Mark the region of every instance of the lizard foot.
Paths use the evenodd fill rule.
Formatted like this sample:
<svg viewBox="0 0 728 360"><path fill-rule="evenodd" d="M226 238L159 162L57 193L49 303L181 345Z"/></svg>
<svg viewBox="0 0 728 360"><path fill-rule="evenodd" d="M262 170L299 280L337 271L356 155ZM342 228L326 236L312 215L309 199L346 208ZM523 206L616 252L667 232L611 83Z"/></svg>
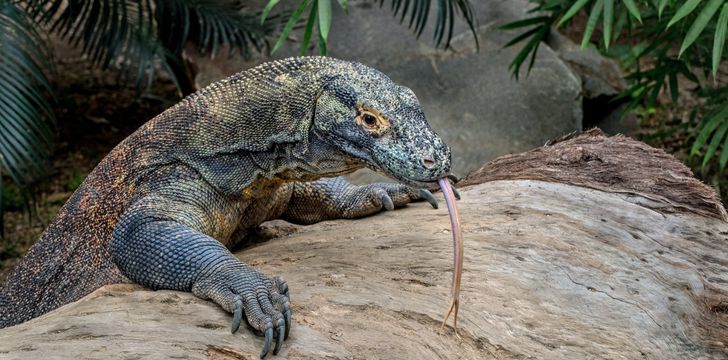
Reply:
<svg viewBox="0 0 728 360"><path fill-rule="evenodd" d="M406 185L391 183L376 183L368 185L360 186L351 185L350 189L344 193L343 205L344 218L354 218L384 210L392 210L414 201L423 200L427 201L433 208L437 209L438 205L437 201L430 191L423 189L416 189Z"/></svg>
<svg viewBox="0 0 728 360"><path fill-rule="evenodd" d="M264 337L264 344L260 356L262 360L268 353L275 336L274 355L278 353L284 341L289 335L291 324L291 308L289 300L289 292L287 283L279 277L268 278L251 267L242 263L228 263L229 265L217 266L215 272L206 278L196 283L192 292L197 296L204 299L211 299L233 315L231 331L235 333L238 329L242 321L243 315L256 334Z"/></svg>

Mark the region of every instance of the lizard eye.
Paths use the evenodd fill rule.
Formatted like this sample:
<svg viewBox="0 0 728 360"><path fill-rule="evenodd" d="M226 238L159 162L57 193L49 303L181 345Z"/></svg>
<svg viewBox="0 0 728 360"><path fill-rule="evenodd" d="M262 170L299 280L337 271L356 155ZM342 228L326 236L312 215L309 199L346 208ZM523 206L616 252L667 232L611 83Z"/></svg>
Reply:
<svg viewBox="0 0 728 360"><path fill-rule="evenodd" d="M356 119L357 123L364 129L377 135L382 135L388 129L390 125L388 120L377 112L376 111L363 108L360 108Z"/></svg>

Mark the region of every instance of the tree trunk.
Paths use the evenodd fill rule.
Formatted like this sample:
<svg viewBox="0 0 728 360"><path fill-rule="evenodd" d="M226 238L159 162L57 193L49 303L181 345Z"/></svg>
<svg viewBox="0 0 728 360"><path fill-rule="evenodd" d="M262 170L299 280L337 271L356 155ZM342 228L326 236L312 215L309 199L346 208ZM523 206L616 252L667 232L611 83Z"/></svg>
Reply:
<svg viewBox="0 0 728 360"><path fill-rule="evenodd" d="M461 211L466 247L458 334L449 327L441 334L437 332L447 303L452 265L452 248L446 209L434 210L421 203L355 221L339 220L303 227L276 221L263 227L267 240L237 252L239 258L270 275L281 275L288 280L292 297L294 327L278 358L515 359L588 359L592 358L669 359L728 359L728 225L725 212L713 190L693 178L689 170L669 155L621 136L609 138L594 130L522 154L505 156L486 165L461 181ZM106 286L83 299L26 323L0 330L0 358L166 358L257 359L263 341L244 328L230 335L231 316L214 304L177 291L148 291L134 284Z"/></svg>

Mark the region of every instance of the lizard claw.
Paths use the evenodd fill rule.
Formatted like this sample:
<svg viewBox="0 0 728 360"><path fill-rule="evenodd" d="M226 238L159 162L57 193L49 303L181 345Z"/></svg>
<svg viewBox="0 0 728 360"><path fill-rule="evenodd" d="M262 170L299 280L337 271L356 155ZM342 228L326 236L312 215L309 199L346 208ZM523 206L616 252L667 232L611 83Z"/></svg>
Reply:
<svg viewBox="0 0 728 360"><path fill-rule="evenodd" d="M262 351L260 355L261 360L262 359L268 354L272 340L273 334L273 330L272 326L266 329L264 343Z"/></svg>
<svg viewBox="0 0 728 360"><path fill-rule="evenodd" d="M277 333L276 342L273 352L274 355L278 354L279 351L283 343L286 332L286 327L287 329L285 322L282 321L284 320L279 320L279 324Z"/></svg>
<svg viewBox="0 0 728 360"><path fill-rule="evenodd" d="M458 200L462 199L461 198L461 196L459 192L455 187L451 185L451 188L453 192L454 197Z"/></svg>
<svg viewBox="0 0 728 360"><path fill-rule="evenodd" d="M236 333L241 323L243 311L243 307L242 300L238 295L236 301L235 299L235 304L233 320L231 330L232 334Z"/></svg>
<svg viewBox="0 0 728 360"><path fill-rule="evenodd" d="M389 211L394 210L395 206L392 199L391 198L386 192L387 191L382 191L381 199L382 201L382 205L385 209Z"/></svg>
<svg viewBox="0 0 728 360"><path fill-rule="evenodd" d="M419 192L419 196L430 204L434 209L438 209L438 203L436 199L430 191L426 189L420 189Z"/></svg>
<svg viewBox="0 0 728 360"><path fill-rule="evenodd" d="M285 325L286 325L285 329L285 333L284 340L288 338L290 331L292 319L291 317L292 317L291 311L289 308L285 313L284 315L285 319Z"/></svg>

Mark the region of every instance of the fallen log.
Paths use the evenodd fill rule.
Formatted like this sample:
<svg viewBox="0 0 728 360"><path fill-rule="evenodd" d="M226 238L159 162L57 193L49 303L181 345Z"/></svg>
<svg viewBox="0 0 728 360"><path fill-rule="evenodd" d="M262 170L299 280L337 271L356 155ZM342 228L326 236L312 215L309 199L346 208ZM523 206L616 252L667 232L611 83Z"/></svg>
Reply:
<svg viewBox="0 0 728 360"><path fill-rule="evenodd" d="M280 273L290 284L294 314L291 335L278 357L293 359L343 358L452 359L581 359L590 358L669 359L728 359L728 227L725 210L712 189L694 179L686 167L667 154L625 137L606 137L598 131L589 131L522 154L510 155L491 162L462 181L460 206L466 244L458 331L437 332L449 294L452 254L447 211L420 204L354 221L337 220L304 227L277 221L264 225L261 237L268 239L236 252L240 259L271 275ZM157 358L256 359L263 341L248 331L230 334L231 317L214 304L181 292L147 290L134 284L106 286L78 301L26 323L0 330L0 358L104 358Z"/></svg>

